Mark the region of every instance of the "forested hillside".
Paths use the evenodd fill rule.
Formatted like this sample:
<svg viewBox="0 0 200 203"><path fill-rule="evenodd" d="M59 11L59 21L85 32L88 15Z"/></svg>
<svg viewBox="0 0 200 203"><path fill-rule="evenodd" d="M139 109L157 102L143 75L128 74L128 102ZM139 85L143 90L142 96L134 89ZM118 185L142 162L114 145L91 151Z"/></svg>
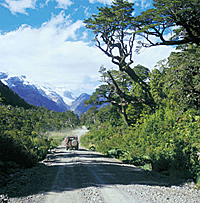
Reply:
<svg viewBox="0 0 200 203"><path fill-rule="evenodd" d="M82 137L82 144L93 150L95 149L105 154L119 158L126 163L130 163L174 177L194 180L200 183L200 159L198 155L200 148L200 44L199 32L200 6L199 1L184 1L154 0L154 8L147 10L140 15L133 18L134 4L121 0L115 0L110 7L107 6L99 8L99 13L85 20L86 27L92 30L95 34L96 46L112 60L113 64L119 70L108 69L104 67L100 67L101 79L104 84L100 85L86 103L94 106L85 113L81 117L82 123L90 128L90 131ZM163 45L176 45L177 51L172 53L168 58L158 62L155 69L151 71L146 67L139 65L131 66L134 61L134 56L132 60L134 49L134 43L137 43L136 51L139 52L144 48ZM107 102L111 104L98 110L95 106ZM167 34L173 30L172 37L166 40ZM141 41L136 41L137 35Z"/></svg>
<svg viewBox="0 0 200 203"><path fill-rule="evenodd" d="M61 113L53 111L48 110L47 108L41 107L32 106L28 104L17 95L12 92L7 86L0 84L0 90L1 94L0 99L0 150L0 173L9 173L16 168L22 168L31 167L35 165L41 160L45 158L49 149L56 146L57 143L52 139L48 138L45 132L52 131L58 131L69 128L74 128L80 124L79 119L77 115L70 111L68 111ZM1 179L0 184L4 184Z"/></svg>
<svg viewBox="0 0 200 203"><path fill-rule="evenodd" d="M26 102L15 93L11 90L5 85L0 81L0 97L3 104L8 105L16 106L20 107L24 107L25 109L30 108L31 108L31 105Z"/></svg>

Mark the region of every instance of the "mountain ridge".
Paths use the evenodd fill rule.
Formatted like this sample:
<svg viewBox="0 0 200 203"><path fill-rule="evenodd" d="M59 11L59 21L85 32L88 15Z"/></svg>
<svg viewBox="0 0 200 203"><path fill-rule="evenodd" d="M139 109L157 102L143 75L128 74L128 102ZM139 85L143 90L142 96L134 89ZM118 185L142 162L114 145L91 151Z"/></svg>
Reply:
<svg viewBox="0 0 200 203"><path fill-rule="evenodd" d="M89 99L90 95L86 93L82 93L79 97L75 97L71 91L67 90L57 93L50 85L44 86L40 86L33 83L29 81L29 80L25 75L17 76L9 76L9 74L8 73L0 72L0 79L4 85L8 86L9 88L17 94L28 103L32 105L39 106L44 106L50 110L61 112L69 110L79 115L83 113L89 109L89 106L85 107L84 106L84 101L88 99Z"/></svg>

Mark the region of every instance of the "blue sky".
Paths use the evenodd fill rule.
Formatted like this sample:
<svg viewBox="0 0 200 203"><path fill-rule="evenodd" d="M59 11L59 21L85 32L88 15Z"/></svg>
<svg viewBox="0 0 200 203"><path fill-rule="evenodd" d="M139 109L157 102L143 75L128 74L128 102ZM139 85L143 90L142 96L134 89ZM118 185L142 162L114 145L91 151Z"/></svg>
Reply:
<svg viewBox="0 0 200 203"><path fill-rule="evenodd" d="M100 78L98 71L101 65L110 68L114 66L106 56L92 43L93 35L90 31L85 28L83 20L87 18L98 11L97 7L108 5L113 1L109 0L0 0L0 71L7 72L11 75L25 75L35 83L40 85L47 84L51 85L54 89L60 92L64 90L71 90L77 96L83 92L91 94L99 83ZM172 47L158 47L144 50L140 55L134 55L133 58L135 62L134 65L141 64L153 69L157 61L168 56L173 49ZM135 13L139 13L143 10L147 9L151 5L149 0L131 0L128 2L135 2Z"/></svg>

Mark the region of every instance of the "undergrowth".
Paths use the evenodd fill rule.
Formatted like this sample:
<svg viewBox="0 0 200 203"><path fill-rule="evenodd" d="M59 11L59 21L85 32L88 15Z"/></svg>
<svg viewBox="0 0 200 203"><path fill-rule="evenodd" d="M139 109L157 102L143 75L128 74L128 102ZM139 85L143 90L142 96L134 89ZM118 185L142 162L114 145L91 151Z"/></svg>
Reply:
<svg viewBox="0 0 200 203"><path fill-rule="evenodd" d="M166 108L165 110L161 109L151 116L143 117L143 121L131 127L112 127L109 123L105 123L100 127L94 125L87 134L81 137L81 142L84 146L89 148L92 147L96 150L102 153L112 157L118 158L125 163L133 164L148 170L153 170L169 176L175 178L192 179L199 183L200 177L200 159L197 154L200 148L200 116L196 111L189 110L181 115L176 115L175 111ZM120 150L120 154L116 152Z"/></svg>

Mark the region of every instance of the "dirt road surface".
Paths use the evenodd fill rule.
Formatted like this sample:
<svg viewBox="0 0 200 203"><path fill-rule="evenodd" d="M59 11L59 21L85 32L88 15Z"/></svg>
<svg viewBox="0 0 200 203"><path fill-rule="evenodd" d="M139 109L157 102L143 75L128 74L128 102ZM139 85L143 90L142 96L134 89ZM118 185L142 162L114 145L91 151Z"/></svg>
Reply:
<svg viewBox="0 0 200 203"><path fill-rule="evenodd" d="M67 202L76 203L84 203L93 202L97 203L101 202L110 203L122 203L167 202L200 202L200 193L198 190L192 189L190 185L185 184L181 187L181 182L176 180L172 180L165 176L152 172L140 169L131 165L126 165L115 159L106 157L100 153L87 150L81 146L79 150L66 150L64 142L56 149L55 153L50 154L42 163L43 165L36 169L28 175L29 183L25 183L23 191L14 194L18 197L10 198L10 202L31 202L54 203L63 203ZM81 136L85 131L84 129L75 131L78 136ZM31 188L26 191L27 187Z"/></svg>
<svg viewBox="0 0 200 203"><path fill-rule="evenodd" d="M96 202L119 203L124 203L151 202L154 198L155 203L160 198L158 193L153 194L144 194L146 189L151 186L157 187L159 192L159 187L163 188L174 184L165 176L161 176L156 173L152 173L135 167L131 165L125 165L116 159L108 158L97 152L89 151L81 147L78 151L74 150L68 150L67 152L63 143L58 149L56 154L51 161L59 167L55 180L52 187L52 191L45 196L44 201L46 203L75 202L73 203L82 202ZM166 201L170 199L170 194L167 194ZM85 131L77 131L79 136ZM137 187L137 185L148 187L146 188ZM160 195L162 197L162 190Z"/></svg>

